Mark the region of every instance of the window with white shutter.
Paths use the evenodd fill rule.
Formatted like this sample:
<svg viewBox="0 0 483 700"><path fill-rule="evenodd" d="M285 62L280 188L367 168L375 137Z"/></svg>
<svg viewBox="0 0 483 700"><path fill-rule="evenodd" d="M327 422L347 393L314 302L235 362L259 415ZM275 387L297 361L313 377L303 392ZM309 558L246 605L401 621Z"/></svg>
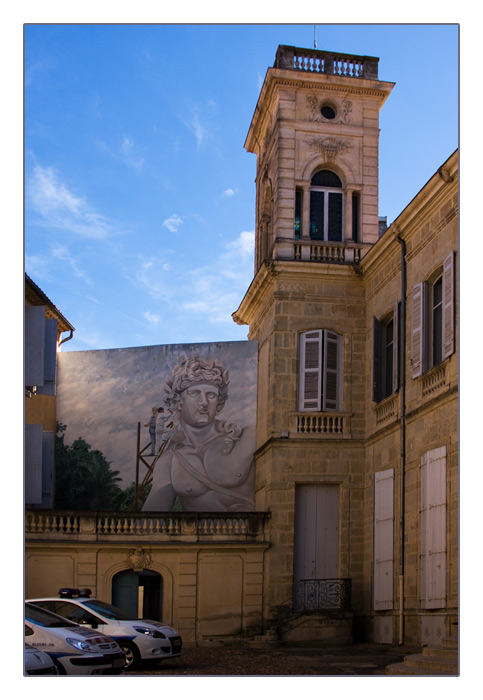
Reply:
<svg viewBox="0 0 483 700"><path fill-rule="evenodd" d="M44 362L45 340L45 306L31 306L25 305L25 351L24 355L25 369L25 386L32 386L43 385L44 381Z"/></svg>
<svg viewBox="0 0 483 700"><path fill-rule="evenodd" d="M413 287L411 307L411 359L412 377L415 378L442 362L446 358L453 354L455 346L454 333L454 321L455 287L454 279L455 267L455 255L453 251L445 260L443 265L429 280L419 283Z"/></svg>
<svg viewBox="0 0 483 700"><path fill-rule="evenodd" d="M373 527L374 547L373 576L374 584L373 588L374 602L374 610L392 610L394 602L394 469L388 469L374 474L374 522Z"/></svg>
<svg viewBox="0 0 483 700"><path fill-rule="evenodd" d="M25 453L24 482L25 504L42 504L42 461L43 439L42 424L26 424L24 437L25 441Z"/></svg>
<svg viewBox="0 0 483 700"><path fill-rule="evenodd" d="M342 411L343 362L343 349L342 336L330 330L313 330L300 334L299 349L299 411Z"/></svg>
<svg viewBox="0 0 483 700"><path fill-rule="evenodd" d="M430 451L423 455L421 463L421 607L425 609L446 608L446 506L447 502L446 493L446 448L445 446Z"/></svg>

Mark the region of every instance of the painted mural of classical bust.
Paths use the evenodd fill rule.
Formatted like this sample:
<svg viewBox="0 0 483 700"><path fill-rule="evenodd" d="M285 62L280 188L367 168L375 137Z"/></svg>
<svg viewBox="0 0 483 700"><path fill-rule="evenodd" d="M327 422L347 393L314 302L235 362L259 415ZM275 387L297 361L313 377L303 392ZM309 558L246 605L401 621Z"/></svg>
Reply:
<svg viewBox="0 0 483 700"><path fill-rule="evenodd" d="M177 365L165 381L164 392L164 402L169 411L168 422L173 421L173 432L154 470L152 488L143 507L144 511L164 511L172 509L177 495L185 511L251 511L254 507L254 427L242 428L234 424L217 418L228 397L229 372L219 360L188 358Z"/></svg>

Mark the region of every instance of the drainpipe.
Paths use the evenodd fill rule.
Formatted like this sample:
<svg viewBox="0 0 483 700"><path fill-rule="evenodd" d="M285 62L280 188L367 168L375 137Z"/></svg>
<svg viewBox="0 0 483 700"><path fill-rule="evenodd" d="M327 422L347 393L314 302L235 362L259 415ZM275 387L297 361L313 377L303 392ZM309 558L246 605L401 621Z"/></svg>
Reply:
<svg viewBox="0 0 483 700"><path fill-rule="evenodd" d="M400 432L400 555L399 578L399 645L404 644L404 584L405 562L405 475L406 453L406 262L405 258L406 252L406 243L397 233L396 238L401 246L401 315L400 328L399 357L401 397Z"/></svg>
<svg viewBox="0 0 483 700"><path fill-rule="evenodd" d="M73 335L73 330L70 330L70 335L60 340L59 345L59 346L65 342L66 342L72 339Z"/></svg>

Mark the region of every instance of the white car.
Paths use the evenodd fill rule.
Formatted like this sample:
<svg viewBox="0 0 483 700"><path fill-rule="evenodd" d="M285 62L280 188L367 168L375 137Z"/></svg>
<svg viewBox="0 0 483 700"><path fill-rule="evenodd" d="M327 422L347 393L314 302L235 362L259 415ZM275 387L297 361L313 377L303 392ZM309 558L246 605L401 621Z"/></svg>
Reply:
<svg viewBox="0 0 483 700"><path fill-rule="evenodd" d="M26 602L25 607L25 632L26 642L36 649L44 652L49 655L56 665L60 675L117 675L123 673L125 660L124 654L118 645L112 638L87 629L55 614Z"/></svg>
<svg viewBox="0 0 483 700"><path fill-rule="evenodd" d="M58 670L54 662L50 656L44 652L26 643L25 642L24 665L24 674L28 676L33 675L58 675Z"/></svg>
<svg viewBox="0 0 483 700"><path fill-rule="evenodd" d="M181 655L182 643L180 635L175 629L158 621L134 618L130 613L110 604L89 597L91 593L90 589L80 589L62 588L59 592L60 597L54 598L30 599L31 603L62 616L76 623L96 629L116 640L126 656L126 669L133 669L139 666L142 662L151 661L159 661L163 659L175 657Z"/></svg>

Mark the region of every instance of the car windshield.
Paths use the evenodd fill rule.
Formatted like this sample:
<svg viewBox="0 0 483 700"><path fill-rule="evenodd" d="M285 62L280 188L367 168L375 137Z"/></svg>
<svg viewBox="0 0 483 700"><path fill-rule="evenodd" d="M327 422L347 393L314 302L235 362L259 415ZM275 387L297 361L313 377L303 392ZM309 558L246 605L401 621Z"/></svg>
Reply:
<svg viewBox="0 0 483 700"><path fill-rule="evenodd" d="M128 612L110 604L97 600L83 600L82 603L87 607L109 619L114 620L136 620L141 619Z"/></svg>
<svg viewBox="0 0 483 700"><path fill-rule="evenodd" d="M25 618L31 622L44 627L54 628L55 627L78 627L78 625L64 618L53 613L31 604L25 604Z"/></svg>

